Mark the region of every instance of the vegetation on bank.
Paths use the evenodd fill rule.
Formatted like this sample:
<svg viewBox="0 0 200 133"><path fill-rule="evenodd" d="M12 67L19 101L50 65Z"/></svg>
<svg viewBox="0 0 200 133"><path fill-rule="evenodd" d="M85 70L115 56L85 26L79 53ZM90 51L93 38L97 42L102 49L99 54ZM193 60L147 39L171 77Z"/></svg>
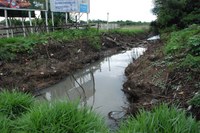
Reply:
<svg viewBox="0 0 200 133"><path fill-rule="evenodd" d="M39 102L33 99L30 95L15 91L11 92L6 91L2 91L0 94L1 98L0 111L0 133L17 132L29 133L36 132L61 133L65 132L74 133L106 133L111 132L106 126L102 118L96 114L92 111L85 107L80 107L78 103L79 102L56 101L48 103L43 101L44 102ZM157 107L151 111L147 111L141 110L135 118L129 118L128 120L121 124L120 128L116 132L122 133L139 132L149 132L166 133L170 132L177 133L183 133L190 132L195 133L199 132L200 124L194 120L191 116L186 116L186 112L175 107L169 107L164 104ZM16 117L9 117L14 115ZM14 103L13 101L18 101ZM7 113L4 112L7 111Z"/></svg>
<svg viewBox="0 0 200 133"><path fill-rule="evenodd" d="M138 132L143 133L198 133L200 129L200 123L195 121L195 119L190 116L188 117L186 116L186 112L183 110L181 110L174 106L170 107L169 107L165 104L163 104L159 106L154 108L152 111L147 111L141 110L138 115L134 118L129 118L124 124L123 122L120 128L119 133L128 133L132 132L134 133Z"/></svg>
<svg viewBox="0 0 200 133"><path fill-rule="evenodd" d="M48 41L52 41L64 43L76 41L83 39L87 40L89 45L95 50L100 50L101 48L101 36L106 32L110 34L129 35L136 35L142 33L144 33L145 29L127 30L119 29L111 31L100 31L90 28L88 29L70 29L61 31L57 31L43 34L33 34L25 38L23 37L3 38L0 39L0 60L11 60L15 59L16 55L16 54L25 53L31 54L37 46L38 45L48 45Z"/></svg>
<svg viewBox="0 0 200 133"><path fill-rule="evenodd" d="M178 67L194 69L200 69L200 26L196 25L193 25L188 28L178 31L172 32L167 40L168 40L165 46L164 51L170 62L169 64L173 64L173 66L174 68L178 66Z"/></svg>
<svg viewBox="0 0 200 133"><path fill-rule="evenodd" d="M29 133L36 132L61 133L65 132L74 133L104 133L108 132L108 129L103 121L101 117L94 113L86 107L80 107L78 103L74 103L61 101L57 101L49 103L45 102L38 102L32 99L34 98L28 94L24 94L20 92L13 91L13 92L4 91L0 93L0 102L1 100L0 107L0 133L18 132Z"/></svg>
<svg viewBox="0 0 200 133"><path fill-rule="evenodd" d="M196 0L165 0L167 1L159 0L155 0L154 3L153 13L157 16L156 24L153 25L156 25L159 29L159 30L167 32L176 30L186 28L190 25L195 24L199 24L200 22L200 1Z"/></svg>

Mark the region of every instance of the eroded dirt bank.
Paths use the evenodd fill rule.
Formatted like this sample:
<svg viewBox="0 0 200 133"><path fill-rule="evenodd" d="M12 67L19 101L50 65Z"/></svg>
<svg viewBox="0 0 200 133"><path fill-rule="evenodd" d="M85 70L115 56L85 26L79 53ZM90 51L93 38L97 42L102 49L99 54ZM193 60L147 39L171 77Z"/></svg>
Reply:
<svg viewBox="0 0 200 133"><path fill-rule="evenodd" d="M149 109L155 105L159 103L166 102L172 104L177 104L181 107L185 108L188 112L192 113L199 121L200 117L200 108L188 106L188 102L199 90L200 74L200 70L185 69L179 68L175 69L171 69L167 63L168 59L164 56L163 47L164 43L160 41L155 41L157 42L152 42L148 43L148 49L145 54L132 63L126 68L125 73L128 79L123 85L124 89L123 90L127 95L127 97L131 104L129 111L133 115L137 113L138 109L142 108Z"/></svg>
<svg viewBox="0 0 200 133"><path fill-rule="evenodd" d="M47 40L48 43L44 45L37 45L33 52L31 53L18 54L16 59L12 61L0 61L0 88L17 88L20 90L31 92L50 86L58 82L63 79L68 75L77 70L82 68L91 63L104 57L115 53L121 50L140 45L142 41L146 36L145 34L136 36L131 36L115 34L103 34L101 38L101 42L102 46L100 50L96 50L89 45L89 41L85 39L77 40L79 41L64 42L52 40L51 39Z"/></svg>

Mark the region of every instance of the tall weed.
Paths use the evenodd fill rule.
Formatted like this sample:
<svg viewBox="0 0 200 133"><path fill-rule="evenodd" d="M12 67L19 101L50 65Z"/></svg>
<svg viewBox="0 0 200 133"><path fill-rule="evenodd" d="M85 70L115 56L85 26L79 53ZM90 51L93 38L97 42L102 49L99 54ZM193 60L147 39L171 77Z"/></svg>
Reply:
<svg viewBox="0 0 200 133"><path fill-rule="evenodd" d="M200 127L200 123L195 121L191 116L186 117L186 112L175 107L167 107L169 106L163 104L157 107L155 107L155 109L150 112L142 110L139 113L136 117L137 118L130 118L124 123L122 123L118 132L121 133L199 133Z"/></svg>

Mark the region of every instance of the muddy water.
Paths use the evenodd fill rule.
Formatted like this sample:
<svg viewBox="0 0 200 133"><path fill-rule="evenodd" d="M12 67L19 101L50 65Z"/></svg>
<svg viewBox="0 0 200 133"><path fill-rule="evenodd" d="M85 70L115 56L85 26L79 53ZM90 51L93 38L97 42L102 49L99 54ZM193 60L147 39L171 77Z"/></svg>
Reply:
<svg viewBox="0 0 200 133"><path fill-rule="evenodd" d="M122 106L123 107L127 106L127 102L124 93L121 91L123 82L125 81L124 70L132 60L137 58L142 55L146 48L138 48L134 48L131 50L113 55L91 65L84 69L72 74L64 80L59 83L54 85L39 92L38 99L44 99L49 101L57 99L66 100L66 99L71 100L81 99L82 102L93 108L93 110L101 114L107 119L108 113L112 111L119 111L123 110Z"/></svg>

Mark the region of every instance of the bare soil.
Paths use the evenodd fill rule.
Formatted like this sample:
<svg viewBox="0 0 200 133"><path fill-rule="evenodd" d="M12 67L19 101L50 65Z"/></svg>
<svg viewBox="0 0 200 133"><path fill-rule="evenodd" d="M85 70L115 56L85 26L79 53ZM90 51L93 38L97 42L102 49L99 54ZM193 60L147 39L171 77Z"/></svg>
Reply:
<svg viewBox="0 0 200 133"><path fill-rule="evenodd" d="M181 107L187 109L188 113L192 113L197 120L200 120L200 108L194 107L190 107L188 104L188 100L190 100L200 89L199 85L200 81L200 70L183 69L181 68L171 69L167 65L165 57L162 50L164 43L160 41L154 42L148 42L148 49L143 56L142 56L128 66L125 71L128 80L123 84L123 90L127 95L128 100L129 100L131 105L128 111L134 115L138 112L138 109L143 108L148 110L157 104L164 102L171 104L175 104Z"/></svg>
<svg viewBox="0 0 200 133"><path fill-rule="evenodd" d="M5 88L10 89L16 88L21 91L30 92L34 92L40 89L42 89L52 85L60 81L73 72L86 66L93 62L94 62L104 57L118 52L125 49L139 45L142 40L147 35L129 36L114 34L103 34L101 40L102 48L98 51L91 47L88 40L84 39L68 42L57 41L49 39L48 44L44 45L38 45L35 47L33 52L29 53L18 53L16 59L11 61L0 61L0 88L5 89Z"/></svg>

